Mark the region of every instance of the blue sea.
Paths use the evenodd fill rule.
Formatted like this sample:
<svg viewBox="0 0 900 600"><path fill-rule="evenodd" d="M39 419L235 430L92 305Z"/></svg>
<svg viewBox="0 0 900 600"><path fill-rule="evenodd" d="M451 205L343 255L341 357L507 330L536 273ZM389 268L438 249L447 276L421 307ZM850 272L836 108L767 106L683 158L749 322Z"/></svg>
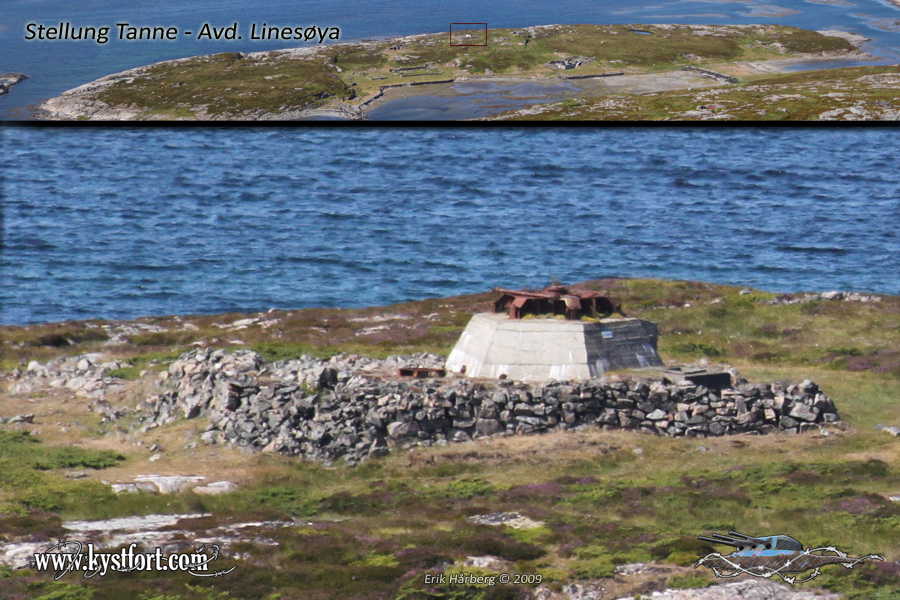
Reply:
<svg viewBox="0 0 900 600"><path fill-rule="evenodd" d="M452 22L486 22L489 27L518 27L555 23L699 23L722 24L775 23L813 29L838 29L858 33L874 40L867 48L889 63L900 63L900 9L885 0L703 0L570 0L563 3L540 0L458 0L437 2L416 0L307 0L303 2L224 0L92 0L83 3L66 0L3 0L0 12L0 72L21 71L32 77L0 99L0 118L28 118L28 106L110 73L168 59L227 51L257 51L302 45L294 41L250 41L247 34L251 23L286 26L340 27L342 41L448 31ZM52 26L66 21L75 26L110 26L122 22L137 26L174 26L196 32L204 22L219 27L238 23L245 39L232 41L211 41L182 36L173 41L111 41L101 46L93 41L25 41L25 25L30 22Z"/></svg>
<svg viewBox="0 0 900 600"><path fill-rule="evenodd" d="M0 258L0 324L17 324L90 318L120 319L151 315L210 313L318 306L362 306L482 291L495 287L545 286L554 278L569 283L604 276L655 277L723 282L781 292L847 290L900 294L900 168L900 139L895 128L764 129L752 128L247 128L6 128L0 129L4 164L2 254Z"/></svg>

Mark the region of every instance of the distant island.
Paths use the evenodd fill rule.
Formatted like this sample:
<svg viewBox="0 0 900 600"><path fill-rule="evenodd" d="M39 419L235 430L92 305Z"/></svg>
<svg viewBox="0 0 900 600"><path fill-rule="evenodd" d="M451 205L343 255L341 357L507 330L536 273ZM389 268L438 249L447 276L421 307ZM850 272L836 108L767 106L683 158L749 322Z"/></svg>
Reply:
<svg viewBox="0 0 900 600"><path fill-rule="evenodd" d="M866 38L841 31L814 31L775 25L661 25L547 25L516 29L497 29L416 35L399 38L250 53L231 52L166 61L106 76L41 103L36 112L38 118L56 120L283 120L328 117L365 120L368 111L391 100L432 89L463 81L571 83L575 91L557 102L547 102L489 117L499 119L625 120L644 119L737 119L748 120L781 119L808 120L835 118L900 119L900 106L892 102L900 85L899 66L846 68L783 73L784 67L809 61L865 60L874 58L859 48Z"/></svg>
<svg viewBox="0 0 900 600"><path fill-rule="evenodd" d="M29 78L25 74L19 73L6 73L4 74L0 74L0 96L6 95L12 87Z"/></svg>

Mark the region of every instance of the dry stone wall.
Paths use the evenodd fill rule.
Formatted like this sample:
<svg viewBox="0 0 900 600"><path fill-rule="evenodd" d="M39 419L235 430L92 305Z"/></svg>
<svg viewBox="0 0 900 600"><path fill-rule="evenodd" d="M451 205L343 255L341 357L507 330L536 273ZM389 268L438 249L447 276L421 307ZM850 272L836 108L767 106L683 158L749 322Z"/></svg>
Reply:
<svg viewBox="0 0 900 600"><path fill-rule="evenodd" d="M184 418L208 418L209 425L201 437L205 443L239 445L258 450L279 452L325 462L342 459L352 464L401 446L446 444L497 435L519 435L589 426L635 430L658 435L703 437L742 433L802 432L840 421L834 404L811 380L796 384L749 384L739 378L737 387L718 391L684 382L673 384L639 378L620 381L597 379L579 383L552 382L542 385L506 381L492 382L455 378L418 380L400 379L393 375L399 366L440 366L442 358L429 354L380 360L340 355L327 361L310 358L268 364L252 351L226 352L198 350L184 355L161 375L169 389L143 403L141 427L148 429Z"/></svg>

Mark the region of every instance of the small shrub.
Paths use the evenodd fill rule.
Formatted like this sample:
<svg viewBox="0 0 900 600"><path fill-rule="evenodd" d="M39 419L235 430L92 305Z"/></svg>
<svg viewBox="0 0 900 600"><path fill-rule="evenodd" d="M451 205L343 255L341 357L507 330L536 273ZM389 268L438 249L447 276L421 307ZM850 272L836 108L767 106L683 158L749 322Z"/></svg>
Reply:
<svg viewBox="0 0 900 600"><path fill-rule="evenodd" d="M56 512L97 506L114 500L115 496L110 487L98 481L84 481L72 482L59 478L28 488L16 499L23 505L36 511Z"/></svg>
<svg viewBox="0 0 900 600"><path fill-rule="evenodd" d="M506 560L514 562L522 560L533 560L543 556L547 553L540 547L511 539L499 533L491 532L480 536L476 536L469 540L466 546L466 551L471 555L488 555L497 556Z"/></svg>
<svg viewBox="0 0 900 600"><path fill-rule="evenodd" d="M18 432L10 431L0 431L0 447L4 450L3 454L9 454L9 445L18 444L23 444L38 443L39 440L25 431Z"/></svg>
<svg viewBox="0 0 900 600"><path fill-rule="evenodd" d="M388 554L372 554L355 563L356 564L364 566L377 567L395 567L399 566L399 561L392 554Z"/></svg>
<svg viewBox="0 0 900 600"><path fill-rule="evenodd" d="M831 347L825 350L828 354L838 356L860 356L864 353L859 348L851 347Z"/></svg>
<svg viewBox="0 0 900 600"><path fill-rule="evenodd" d="M71 327L63 326L51 333L47 333L24 342L26 347L45 347L62 348L84 342L99 341L104 341L110 338L102 329L73 326Z"/></svg>
<svg viewBox="0 0 900 600"><path fill-rule="evenodd" d="M94 594L92 588L85 586L78 586L66 583L59 583L55 582L51 591L35 598L35 600L91 600Z"/></svg>
<svg viewBox="0 0 900 600"><path fill-rule="evenodd" d="M675 551L666 556L666 561L681 566L689 566L695 564L698 558L697 553L682 551Z"/></svg>
<svg viewBox="0 0 900 600"><path fill-rule="evenodd" d="M848 464L848 471L855 475L860 475L868 477L872 477L881 478L889 476L891 472L890 466L886 463L878 459L870 459L864 462L860 461L853 461Z"/></svg>
<svg viewBox="0 0 900 600"><path fill-rule="evenodd" d="M95 451L77 447L62 447L58 448L47 449L47 456L37 459L32 466L39 470L48 470L66 468L80 468L103 469L115 466L118 462L126 460L124 455L111 451Z"/></svg>
<svg viewBox="0 0 900 600"><path fill-rule="evenodd" d="M140 373L144 370L141 366L131 365L133 366L123 367L118 369L114 369L107 372L107 375L114 378L132 381L140 379Z"/></svg>
<svg viewBox="0 0 900 600"><path fill-rule="evenodd" d="M689 342L681 344L675 346L675 351L684 354L700 355L712 358L722 356L726 353L710 344L704 343Z"/></svg>
<svg viewBox="0 0 900 600"><path fill-rule="evenodd" d="M74 341L62 334L47 334L28 341L25 345L29 347L38 347L43 346L57 348L62 348L74 344Z"/></svg>
<svg viewBox="0 0 900 600"><path fill-rule="evenodd" d="M668 578L666 584L666 588L679 589L703 588L714 584L713 580L706 574L702 573L689 573L684 575L673 575Z"/></svg>
<svg viewBox="0 0 900 600"><path fill-rule="evenodd" d="M360 495L356 495L346 492L339 492L321 500L319 504L319 512L332 512L340 514L370 515L382 512L384 505L393 499L393 494L389 492L382 492Z"/></svg>
<svg viewBox="0 0 900 600"><path fill-rule="evenodd" d="M697 558L697 553L702 550L702 543L693 536L681 536L676 538L666 538L653 543L649 551L653 560L659 560L664 559L669 562L673 562L680 565L691 565L695 563Z"/></svg>
<svg viewBox="0 0 900 600"><path fill-rule="evenodd" d="M494 486L480 478L473 478L469 479L462 479L449 483L444 492L445 497L464 499L470 499L476 496L483 496L488 494L494 490Z"/></svg>
<svg viewBox="0 0 900 600"><path fill-rule="evenodd" d="M754 331L754 335L758 337L773 339L782 337L781 328L773 323L767 323L757 327Z"/></svg>
<svg viewBox="0 0 900 600"><path fill-rule="evenodd" d="M708 315L713 318L718 319L724 318L730 316L731 312L728 308L722 305L717 305L708 309Z"/></svg>
<svg viewBox="0 0 900 600"><path fill-rule="evenodd" d="M776 299L777 295L772 293L758 292L752 292L752 293L741 295L733 299L731 303L735 306L746 308L752 308L756 305Z"/></svg>
<svg viewBox="0 0 900 600"><path fill-rule="evenodd" d="M750 358L754 361L764 363L773 363L778 362L783 358L778 353L774 351L767 350L765 351L758 352L751 354Z"/></svg>
<svg viewBox="0 0 900 600"><path fill-rule="evenodd" d="M28 535L32 536L36 535L50 539L55 537L60 538L65 536L67 530L63 529L61 525L62 521L57 515L31 511L23 511L22 515L7 513L0 516L0 530L6 536L14 537ZM4 536L0 536L1 541Z"/></svg>
<svg viewBox="0 0 900 600"><path fill-rule="evenodd" d="M513 529L509 532L511 536L519 541L527 543L539 543L546 542L559 536L545 526L518 529Z"/></svg>
<svg viewBox="0 0 900 600"><path fill-rule="evenodd" d="M189 332L182 331L176 332L162 331L164 332L156 332L137 334L128 337L129 342L138 346L169 346L189 344L195 340L195 336Z"/></svg>
<svg viewBox="0 0 900 600"><path fill-rule="evenodd" d="M249 492L246 498L251 506L258 508L277 510L293 516L311 516L318 512L319 501L309 497L296 487L287 485L277 485Z"/></svg>
<svg viewBox="0 0 900 600"><path fill-rule="evenodd" d="M286 342L265 342L252 345L250 349L257 353L265 360L271 362L282 360L288 360L300 358L304 354L324 359L328 359L338 352L321 349L316 349L308 345Z"/></svg>
<svg viewBox="0 0 900 600"><path fill-rule="evenodd" d="M578 561L573 569L572 574L576 579L588 579L609 578L615 576L615 566L608 555L600 557Z"/></svg>

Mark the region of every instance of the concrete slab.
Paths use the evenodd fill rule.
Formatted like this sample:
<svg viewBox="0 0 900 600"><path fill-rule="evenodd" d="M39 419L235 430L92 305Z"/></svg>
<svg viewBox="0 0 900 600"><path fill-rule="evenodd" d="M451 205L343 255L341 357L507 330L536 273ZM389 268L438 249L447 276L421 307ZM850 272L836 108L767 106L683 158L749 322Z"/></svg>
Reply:
<svg viewBox="0 0 900 600"><path fill-rule="evenodd" d="M448 372L464 373L470 377L498 378L502 375L519 381L583 380L598 376L609 370L662 366L662 362L657 352L657 327L655 323L632 318L608 319L597 321L575 321L553 318L510 319L506 314L484 313L473 316L447 360L446 367Z"/></svg>

